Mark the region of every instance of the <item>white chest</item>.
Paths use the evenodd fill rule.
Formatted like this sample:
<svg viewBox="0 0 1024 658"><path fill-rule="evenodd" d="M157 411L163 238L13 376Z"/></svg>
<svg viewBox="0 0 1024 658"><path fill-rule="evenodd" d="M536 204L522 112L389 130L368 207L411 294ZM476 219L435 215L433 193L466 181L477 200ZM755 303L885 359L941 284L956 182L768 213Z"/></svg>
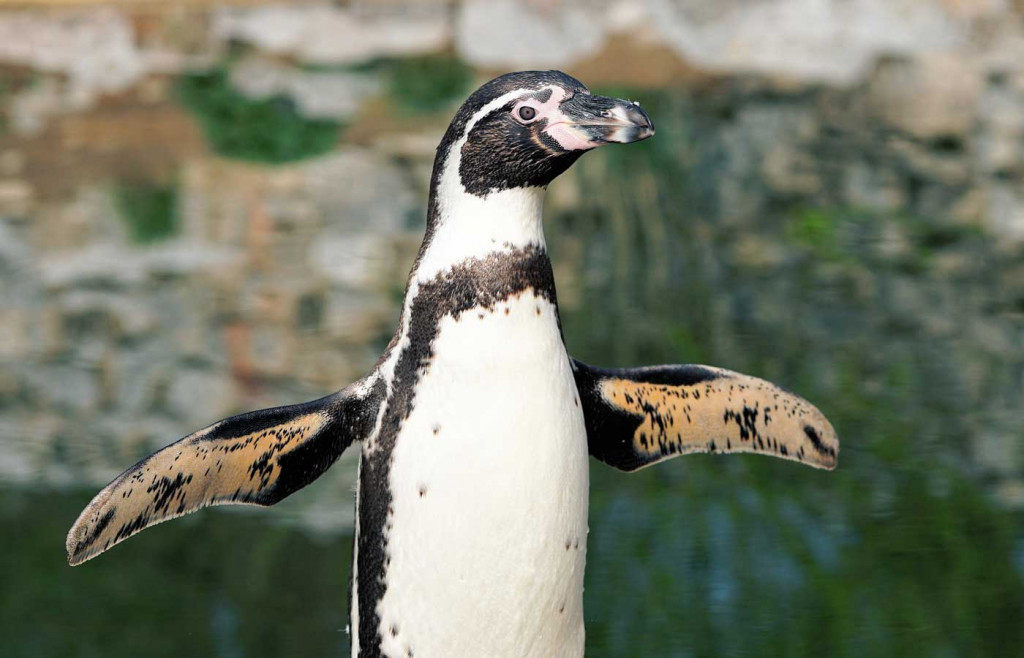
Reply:
<svg viewBox="0 0 1024 658"><path fill-rule="evenodd" d="M393 514L390 528L386 528L389 563L386 572L386 593L378 607L384 639L383 654L390 656L481 656L538 657L581 656L583 651L582 585L585 562L588 500L588 455L584 425L571 368L558 331L555 306L528 291L489 310L473 310L441 320L430 368L421 374L412 411L396 439L390 473Z"/></svg>

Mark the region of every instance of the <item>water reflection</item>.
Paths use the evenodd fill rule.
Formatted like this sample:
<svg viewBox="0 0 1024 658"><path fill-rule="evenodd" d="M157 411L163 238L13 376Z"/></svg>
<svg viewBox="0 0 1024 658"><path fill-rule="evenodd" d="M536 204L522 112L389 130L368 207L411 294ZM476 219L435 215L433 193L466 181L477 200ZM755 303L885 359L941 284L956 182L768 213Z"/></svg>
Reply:
<svg viewBox="0 0 1024 658"><path fill-rule="evenodd" d="M262 517L214 510L174 524L164 524L110 560L98 561L87 569L65 568L59 538L92 493L34 492L7 489L0 498L0 523L4 537L18 539L4 545L5 584L0 625L5 656L220 656L343 655L347 646L347 588L350 539L343 535L317 536L292 527L269 524Z"/></svg>
<svg viewBox="0 0 1024 658"><path fill-rule="evenodd" d="M567 342L574 356L603 366L700 361L755 374L802 393L829 415L844 443L839 470L828 474L756 457L690 457L627 476L594 464L585 608L590 656L1011 656L1024 644L1024 528L1021 509L1022 256L975 226L935 219L955 190L882 153L892 143L849 126L855 117L835 112L857 92L788 92L727 85L720 89L605 89L612 95L640 98L660 129L654 141L588 156L550 191L547 218ZM0 221L0 283L4 291L0 424L0 554L6 578L0 597L0 652L5 656L206 656L345 655L353 460L277 508L252 512L211 510L153 529L76 570L64 565L63 534L98 486L139 456L230 412L312 398L359 377L372 363L396 318L398 296L422 227L422 205L433 146L474 73L448 56L382 61L342 70L290 67L243 52L183 80L159 76L88 111L60 114L42 131L0 133L0 163L7 178ZM328 119L305 116L310 100L283 102L279 88L301 89L308 76L345 87L355 100ZM7 71L4 108L61 82ZM269 98L239 92L282 67L293 73ZM941 147L935 167L959 156Z"/></svg>

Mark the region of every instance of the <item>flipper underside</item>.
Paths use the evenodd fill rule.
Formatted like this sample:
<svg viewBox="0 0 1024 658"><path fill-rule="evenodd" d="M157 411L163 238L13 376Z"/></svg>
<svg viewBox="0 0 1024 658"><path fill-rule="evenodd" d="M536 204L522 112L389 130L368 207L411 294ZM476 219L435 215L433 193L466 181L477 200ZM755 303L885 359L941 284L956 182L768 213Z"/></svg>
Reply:
<svg viewBox="0 0 1024 658"><path fill-rule="evenodd" d="M316 479L329 468L352 442L363 439L375 423L380 402L374 375L331 395L306 403L262 410L228 418L179 440L130 467L103 489L82 512L68 534L66 546L70 565L80 564L147 527L211 505L230 504L272 505Z"/></svg>
<svg viewBox="0 0 1024 658"><path fill-rule="evenodd" d="M836 466L840 444L833 427L821 412L807 401L764 380L718 368L695 365L674 365L624 369L600 369L572 359L572 363L584 413L590 453L599 460L622 470L631 471L680 454L707 452L745 452L766 454L829 470Z"/></svg>

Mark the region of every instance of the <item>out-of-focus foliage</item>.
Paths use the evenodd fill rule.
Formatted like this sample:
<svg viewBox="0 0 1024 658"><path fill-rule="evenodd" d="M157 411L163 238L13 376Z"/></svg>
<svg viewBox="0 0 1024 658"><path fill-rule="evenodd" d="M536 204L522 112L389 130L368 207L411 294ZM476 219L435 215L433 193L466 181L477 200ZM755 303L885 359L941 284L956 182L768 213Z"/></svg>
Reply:
<svg viewBox="0 0 1024 658"><path fill-rule="evenodd" d="M174 186L143 182L138 183L121 183L114 188L114 196L122 218L125 223L132 241L139 244L148 244L172 237L176 232L178 223L177 192Z"/></svg>
<svg viewBox="0 0 1024 658"><path fill-rule="evenodd" d="M199 118L211 146L220 154L228 157L270 163L281 163L298 160L326 153L336 146L341 124L334 120L306 118L300 115L291 99L286 96L278 96L267 99L249 99L231 87L226 67L218 67L208 72L184 77L180 83L179 90L182 100Z"/></svg>
<svg viewBox="0 0 1024 658"><path fill-rule="evenodd" d="M840 258L836 222L825 210L807 209L796 213L787 227L788 237L796 244L811 250L816 256L832 260Z"/></svg>
<svg viewBox="0 0 1024 658"><path fill-rule="evenodd" d="M400 113L407 115L423 115L436 113L458 105L472 89L474 77L473 70L458 58L445 54L381 58L347 68L360 73L378 76L385 82L387 91L386 96L395 106ZM323 67L312 67L318 71Z"/></svg>
<svg viewBox="0 0 1024 658"><path fill-rule="evenodd" d="M387 60L379 64L388 78L390 96L400 110L414 114L431 113L444 109L454 103L460 102L469 91L473 77L472 70L457 58L438 55Z"/></svg>

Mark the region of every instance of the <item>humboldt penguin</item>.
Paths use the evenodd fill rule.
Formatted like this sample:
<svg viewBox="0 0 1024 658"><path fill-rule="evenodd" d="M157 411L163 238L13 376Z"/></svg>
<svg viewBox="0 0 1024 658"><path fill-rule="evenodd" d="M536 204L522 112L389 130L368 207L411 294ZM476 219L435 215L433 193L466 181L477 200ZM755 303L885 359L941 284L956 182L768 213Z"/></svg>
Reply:
<svg viewBox="0 0 1024 658"><path fill-rule="evenodd" d="M831 424L810 402L758 378L702 365L668 365L623 369L598 368L568 357L561 332L554 280L542 228L542 201L546 187L586 152L606 144L635 142L654 135L654 124L638 103L591 94L580 81L556 71L505 74L481 86L459 109L439 145L432 173L425 237L408 279L398 330L370 374L342 390L312 402L252 412L222 420L172 444L126 470L94 498L70 529L66 546L70 564L80 564L148 526L215 504L272 505L319 477L354 442L361 443L350 607L352 657L578 657L584 652L583 582L588 526L588 456L628 472L683 453L746 452L767 454L830 470L835 466L840 445Z"/></svg>

